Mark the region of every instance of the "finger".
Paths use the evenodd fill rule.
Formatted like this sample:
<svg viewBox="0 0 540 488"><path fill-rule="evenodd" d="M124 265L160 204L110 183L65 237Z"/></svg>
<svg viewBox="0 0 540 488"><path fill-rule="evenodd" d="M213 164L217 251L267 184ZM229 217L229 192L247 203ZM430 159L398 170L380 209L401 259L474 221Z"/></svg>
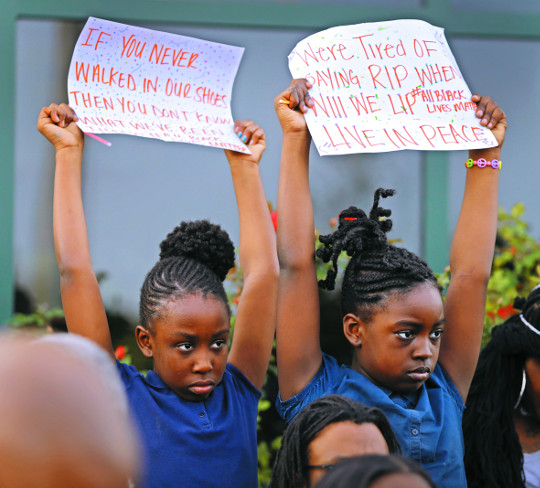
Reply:
<svg viewBox="0 0 540 488"><path fill-rule="evenodd" d="M490 97L486 96L479 96L479 98L477 102L476 101L477 105L476 115L479 119L485 116L487 106L491 101Z"/></svg>
<svg viewBox="0 0 540 488"><path fill-rule="evenodd" d="M498 120L498 119L494 118L496 112L498 113L498 117L500 118L502 111L498 112L497 110L500 110L497 103L493 100L488 97L483 97L480 103L485 103L483 110L484 113L481 121L481 125L489 127L490 122L494 127ZM486 100L483 99L486 98Z"/></svg>
<svg viewBox="0 0 540 488"><path fill-rule="evenodd" d="M50 122L50 108L48 107L42 107L42 108L39 114L37 122L37 126L38 130L42 131L41 130L46 124Z"/></svg>
<svg viewBox="0 0 540 488"><path fill-rule="evenodd" d="M237 121L235 124L235 132L242 142L246 142L248 140L250 133L248 134L247 132L248 128L253 122L249 120L245 121Z"/></svg>
<svg viewBox="0 0 540 488"><path fill-rule="evenodd" d="M45 119L50 119L51 117L51 111L50 107L43 106L38 117L38 120Z"/></svg>
<svg viewBox="0 0 540 488"><path fill-rule="evenodd" d="M288 95L284 98L289 100L289 108L293 110L298 107L298 106L300 102L301 96L296 86L293 87L291 87L287 90L288 94Z"/></svg>
<svg viewBox="0 0 540 488"><path fill-rule="evenodd" d="M242 142L246 143L247 144L250 140L254 132L258 129L258 125L252 122L248 124L247 124L243 131L243 134L241 138Z"/></svg>
<svg viewBox="0 0 540 488"><path fill-rule="evenodd" d="M55 104L51 104L49 107L50 113L50 117L52 121L56 124L57 124L60 122L60 118L58 112L58 106Z"/></svg>
<svg viewBox="0 0 540 488"><path fill-rule="evenodd" d="M72 121L78 120L78 118L75 113L73 109L68 105L64 103L61 103L59 107L62 112L64 115L65 126L69 125Z"/></svg>
<svg viewBox="0 0 540 488"><path fill-rule="evenodd" d="M309 107L313 106L313 102L309 94L308 89L312 86L305 78L300 80L295 80L296 82L294 83L293 88L299 101L297 108L303 113L307 112Z"/></svg>
<svg viewBox="0 0 540 488"><path fill-rule="evenodd" d="M249 143L249 145L254 145L259 143L260 142L264 142L265 138L263 129L259 127L252 133Z"/></svg>

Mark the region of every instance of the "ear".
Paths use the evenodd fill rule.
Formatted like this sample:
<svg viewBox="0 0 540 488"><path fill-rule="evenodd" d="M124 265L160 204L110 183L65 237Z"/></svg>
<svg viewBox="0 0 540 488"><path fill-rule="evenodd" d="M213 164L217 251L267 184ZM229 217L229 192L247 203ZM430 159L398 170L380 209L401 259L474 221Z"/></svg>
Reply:
<svg viewBox="0 0 540 488"><path fill-rule="evenodd" d="M140 325L138 325L135 330L135 334L137 343L141 351L145 357L149 358L153 357L152 344L152 339L151 332L147 329Z"/></svg>
<svg viewBox="0 0 540 488"><path fill-rule="evenodd" d="M365 323L356 315L352 313L347 313L343 318L343 328L344 334L348 341L355 347L361 348L365 330Z"/></svg>

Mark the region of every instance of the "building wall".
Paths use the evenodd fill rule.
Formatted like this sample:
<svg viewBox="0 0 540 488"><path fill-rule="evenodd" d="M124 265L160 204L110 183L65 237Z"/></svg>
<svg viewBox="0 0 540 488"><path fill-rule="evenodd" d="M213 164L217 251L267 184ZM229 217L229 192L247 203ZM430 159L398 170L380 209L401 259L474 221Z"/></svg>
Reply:
<svg viewBox="0 0 540 488"><path fill-rule="evenodd" d="M109 273L101 287L107 306L134 317L137 313L138 291L145 274L157 259L159 241L183 219L208 218L222 225L238 244L238 222L231 179L223 152L212 148L117 135L107 137L114 145L108 148L92 140L86 140L83 179L84 198L94 269ZM42 105L67 99L66 78L72 49L82 25L74 22L43 20L19 20L17 25L16 164L15 209L15 282L29 291L36 301L59 305L59 282L52 241L52 190L54 166L54 151L35 129L37 115ZM534 41L451 39L454 53L471 88L490 92L508 112L514 125L505 148L505 167L502 174L501 202L508 206L521 199L532 210L538 202L533 181L527 177L527 186L523 187L523 176L539 174L534 161L525 156L537 154L532 114L539 98L533 82L540 63L531 53L539 48ZM395 188L398 194L385 203L393 209L394 227L390 237L402 239L405 247L421 253L421 176L421 153L416 151L320 158L313 148L311 182L317 226L324 232L329 229L328 220L350 204L365 208L371 206L373 191L380 186ZM246 49L234 86L232 110L236 119L254 119L266 130L268 145L262 163L263 180L269 201L276 203L281 133L272 105L272 98L289 84L287 56L298 41L314 31L259 28L203 27L146 24L142 26L239 46ZM450 208L451 223L455 225L464 176L466 153L456 152L451 155ZM535 228L540 230L540 219L530 210L528 217ZM34 48L37 42L41 46L38 54Z"/></svg>

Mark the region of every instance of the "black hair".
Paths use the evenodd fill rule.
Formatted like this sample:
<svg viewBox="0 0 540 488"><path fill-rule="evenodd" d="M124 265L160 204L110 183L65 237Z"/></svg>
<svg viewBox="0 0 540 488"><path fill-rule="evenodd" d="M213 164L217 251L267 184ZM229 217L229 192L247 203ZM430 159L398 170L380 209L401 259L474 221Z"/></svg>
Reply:
<svg viewBox="0 0 540 488"><path fill-rule="evenodd" d="M378 428L388 444L389 452L394 453L400 452L399 443L384 413L379 408L366 406L351 399L340 395L327 395L316 400L301 411L298 415L289 425L283 434L281 446L277 454L269 488L302 488L309 486L308 459L308 447L312 440L326 427L331 424L347 421L351 421L357 424L372 423Z"/></svg>
<svg viewBox="0 0 540 488"><path fill-rule="evenodd" d="M234 265L235 252L234 247L227 233L220 226L210 223L207 219L189 222L183 222L172 231L160 245L160 259L148 273L141 288L140 301L140 325L151 329L151 322L158 317L162 303L173 297L180 298L195 294L200 294L205 297L211 295L223 301L230 316L230 310L226 294L222 283L228 272Z"/></svg>
<svg viewBox="0 0 540 488"><path fill-rule="evenodd" d="M351 258L346 268L343 280L341 302L343 315L350 313L359 314L363 320L369 320L376 307L393 292L407 292L420 283L429 282L437 287L437 282L432 270L422 259L405 249L390 244L386 236L392 227L391 210L379 207L379 199L394 195L395 190L378 188L375 193L373 206L368 217L364 211L355 207L350 207L340 213L338 226L334 233L318 237L324 247L317 250L316 254L323 262L332 262L333 268L329 270L325 279L318 282L322 289L334 290L337 273L337 261L341 252L345 251Z"/></svg>
<svg viewBox="0 0 540 488"><path fill-rule="evenodd" d="M376 481L387 475L397 473L413 473L418 475L426 481L431 488L437 488L429 475L421 465L415 461L398 455L383 455L371 454L369 455L359 456L346 459L337 464L335 468L328 472L317 484L317 488L368 488Z"/></svg>
<svg viewBox="0 0 540 488"><path fill-rule="evenodd" d="M524 488L523 457L521 446L514 425L513 414L521 392L525 362L528 357L540 355L540 335L529 329L518 314L512 316L502 324L493 328L491 340L482 350L466 403L467 407L464 413L463 426L465 445L465 465L469 488L489 487L494 488L503 487ZM540 332L540 288L535 288L526 299L518 297L514 302L514 308L521 310L522 316L531 326ZM527 408L526 402L524 398L520 402L521 407Z"/></svg>

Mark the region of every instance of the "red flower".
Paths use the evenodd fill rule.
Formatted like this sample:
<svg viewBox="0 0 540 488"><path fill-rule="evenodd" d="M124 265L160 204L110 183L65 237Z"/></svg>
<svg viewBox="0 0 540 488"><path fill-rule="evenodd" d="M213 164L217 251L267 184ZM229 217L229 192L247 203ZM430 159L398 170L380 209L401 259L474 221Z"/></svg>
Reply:
<svg viewBox="0 0 540 488"><path fill-rule="evenodd" d="M514 314L515 314L515 310L511 304L506 306L505 306L498 309L497 313L502 319L506 319L510 316Z"/></svg>
<svg viewBox="0 0 540 488"><path fill-rule="evenodd" d="M488 311L487 314L488 317L492 319L495 319L496 318L496 314L494 312L490 311Z"/></svg>
<svg viewBox="0 0 540 488"><path fill-rule="evenodd" d="M233 301L234 304L238 305L239 303L239 296L235 296L237 297L234 297L232 301Z"/></svg>
<svg viewBox="0 0 540 488"><path fill-rule="evenodd" d="M334 217L330 219L329 223L331 228L334 228L337 224L337 219Z"/></svg>
<svg viewBox="0 0 540 488"><path fill-rule="evenodd" d="M515 255L517 251L515 246L511 246L509 250L509 252L513 255Z"/></svg>
<svg viewBox="0 0 540 488"><path fill-rule="evenodd" d="M273 212L270 212L271 219L275 230L277 233L277 212L275 211L271 211Z"/></svg>
<svg viewBox="0 0 540 488"><path fill-rule="evenodd" d="M121 361L121 360L125 358L126 350L125 346L121 345L116 348L115 353L116 358Z"/></svg>

